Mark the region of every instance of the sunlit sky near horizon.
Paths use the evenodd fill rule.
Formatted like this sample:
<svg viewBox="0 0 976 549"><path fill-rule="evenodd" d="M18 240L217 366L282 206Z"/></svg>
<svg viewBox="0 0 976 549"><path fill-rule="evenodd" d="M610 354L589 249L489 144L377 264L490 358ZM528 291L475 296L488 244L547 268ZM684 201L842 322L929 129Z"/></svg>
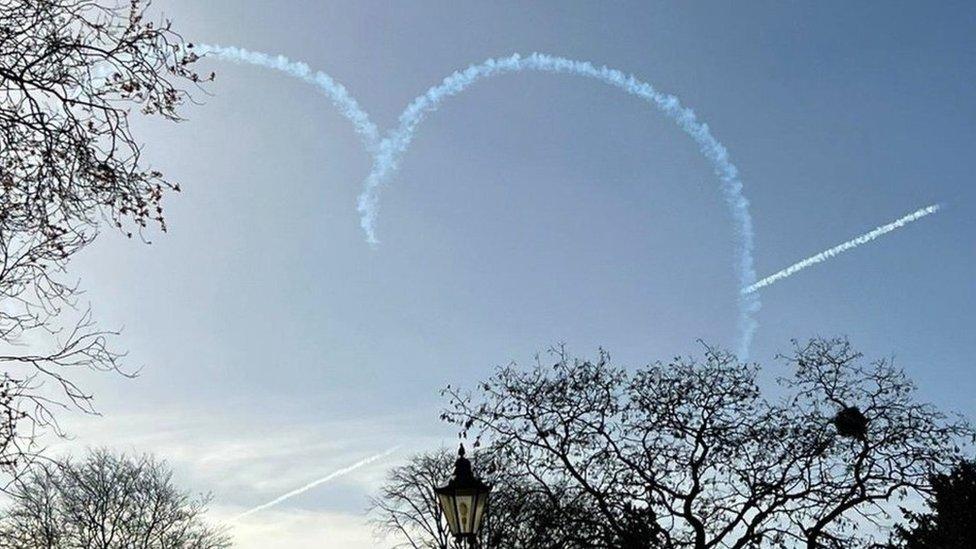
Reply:
<svg viewBox="0 0 976 549"><path fill-rule="evenodd" d="M374 453L402 444L398 454L242 520L235 529L239 548L373 548L363 509L385 470L414 451L454 444L454 432L436 420L444 384L471 385L498 364L527 361L556 342L586 356L605 346L619 364L631 366L701 350L698 339L734 348L737 331L732 222L711 168L685 134L642 102L597 83L560 75L520 74L491 79L448 101L424 123L382 196L376 249L365 243L354 206L371 161L349 124L319 92L305 84L260 68L205 60L199 66L218 75L179 125L143 120L136 125L148 159L185 189L166 203L170 233L153 235L148 247L107 230L71 264L102 327L125 327L119 342L140 378L84 374L102 417L68 416L74 439L60 448L99 445L156 453L173 464L186 487L214 493L213 518L221 521ZM756 268L761 277L931 203L945 209L877 241L763 289L752 359L765 363L770 377L783 373L773 358L794 336L847 335L871 357L892 356L916 381L923 397L948 410L976 414L971 346L976 324L976 209L971 160L976 154L976 6L965 3L852 5L840 2L807 3L349 2L217 0L157 0L152 9L166 14L189 41L239 46L301 60L341 81L384 131L414 97L455 70L491 57L538 51L617 67L680 97L726 146L741 173L756 229Z"/></svg>

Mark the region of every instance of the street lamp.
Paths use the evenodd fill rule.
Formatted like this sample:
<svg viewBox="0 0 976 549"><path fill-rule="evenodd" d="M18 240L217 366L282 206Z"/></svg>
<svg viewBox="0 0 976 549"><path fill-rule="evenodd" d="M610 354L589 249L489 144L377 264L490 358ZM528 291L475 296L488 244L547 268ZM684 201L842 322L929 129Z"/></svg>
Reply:
<svg viewBox="0 0 976 549"><path fill-rule="evenodd" d="M435 488L435 492L451 532L457 539L466 541L474 548L483 520L491 487L474 476L470 461L465 458L465 450L462 443L459 448L453 478L443 487Z"/></svg>

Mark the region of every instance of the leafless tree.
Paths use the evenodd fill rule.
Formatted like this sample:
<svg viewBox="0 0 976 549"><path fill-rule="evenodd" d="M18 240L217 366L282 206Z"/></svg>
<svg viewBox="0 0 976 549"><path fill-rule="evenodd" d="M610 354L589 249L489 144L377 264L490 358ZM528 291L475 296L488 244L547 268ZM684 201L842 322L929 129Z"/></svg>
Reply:
<svg viewBox="0 0 976 549"><path fill-rule="evenodd" d="M0 0L0 361L4 372L0 385L0 467L10 473L32 452L37 433L52 430L59 432L55 411L64 406L91 411L91 396L69 378L71 371L81 368L120 371L120 355L110 349L106 339L113 334L97 329L86 310L69 319L62 314L77 306L77 285L65 279L64 266L70 257L94 239L103 220L129 235L145 236L153 223L166 230L161 202L167 191L180 188L144 162L140 144L129 128L133 110L175 121L179 120L178 107L190 97L181 86L195 87L202 79L190 69L197 57L167 21L154 22L146 19L146 4L137 0Z"/></svg>
<svg viewBox="0 0 976 549"><path fill-rule="evenodd" d="M229 538L222 530L208 525L203 518L208 498L192 496L174 485L171 471L165 464L147 456L131 458L104 450L93 450L82 461L38 462L15 482L11 491L13 504L0 514L0 547L14 549L35 548L42 549L222 549L230 546Z"/></svg>
<svg viewBox="0 0 976 549"><path fill-rule="evenodd" d="M539 485L519 478L518 470L501 463L503 457L482 449L473 457L479 476L493 486L489 512L479 536L483 547L500 547L524 549L557 549L565 547L596 547L607 535L599 521L593 521L594 511L583 507L571 499L558 481L550 482L541 490ZM442 450L413 456L406 464L392 468L379 492L371 501L371 518L380 534L391 534L402 541L395 547L417 549L459 549L449 531L434 493L434 487L444 484L452 471L456 453Z"/></svg>
<svg viewBox="0 0 976 549"><path fill-rule="evenodd" d="M948 416L917 400L913 383L887 359L868 363L843 339L815 339L803 345L795 341L791 353L779 358L790 369L771 398L764 397L758 379L759 367L740 363L730 354L707 347L702 360L679 358L629 371L611 364L609 355L602 351L596 361L571 358L563 349L552 350L553 365L539 361L527 370L513 364L499 369L473 391L448 387L445 391L450 403L442 418L458 426L463 437L471 437L518 485L515 493L539 494L562 531L586 533L582 539L560 538L561 547L747 549L770 547L841 548L866 547L887 537L888 514L906 495L929 492L931 473L946 470L959 460L961 448L973 441L973 431L964 420ZM402 533L412 547L445 547L428 486L450 473L441 461L423 458L395 471L378 498L386 528ZM486 547L524 547L502 540ZM518 513L504 520L519 521Z"/></svg>
<svg viewBox="0 0 976 549"><path fill-rule="evenodd" d="M453 458L449 452L440 451L413 456L407 464L392 469L378 495L372 499L371 509L377 529L382 533L393 533L403 538L403 543L398 547L410 547L414 549L451 549L451 538L434 493L434 487L442 483L445 473L453 470Z"/></svg>

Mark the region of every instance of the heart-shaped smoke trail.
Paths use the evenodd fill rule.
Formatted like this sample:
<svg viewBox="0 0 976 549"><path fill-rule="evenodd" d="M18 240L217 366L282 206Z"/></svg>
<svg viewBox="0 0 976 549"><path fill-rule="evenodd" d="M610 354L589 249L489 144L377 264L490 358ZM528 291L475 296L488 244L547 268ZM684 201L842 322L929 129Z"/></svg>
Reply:
<svg viewBox="0 0 976 549"><path fill-rule="evenodd" d="M254 65L282 72L316 87L326 95L343 116L351 122L367 150L373 153L379 142L379 135L376 127L371 121L369 116L343 86L322 71L312 71L307 64L289 59L283 56L251 51L231 46L227 47L213 45L201 44L194 47L193 52L199 55L211 55L234 62Z"/></svg>
<svg viewBox="0 0 976 549"><path fill-rule="evenodd" d="M458 94L479 81L503 74L531 71L573 75L597 80L644 100L671 119L696 142L721 182L722 191L733 218L737 244L735 269L741 288L738 296L739 314L739 358L746 359L757 324L753 317L760 307L757 290L820 262L879 237L908 223L938 210L938 206L931 206L853 240L809 258L758 282L754 268L754 233L749 207L736 166L730 161L727 149L712 135L708 126L699 120L692 110L683 106L677 97L657 91L653 86L621 71L590 63L537 53L524 57L517 54L507 57L490 59L454 73L413 100L399 116L399 124L380 139L376 126L344 87L326 73L311 70L307 64L286 58L238 48L204 44L197 47L196 52L202 55L208 54L234 62L252 64L283 72L318 87L353 125L374 160L358 202L362 228L370 245L378 244L375 227L378 210L378 191L396 170L420 123L446 99Z"/></svg>

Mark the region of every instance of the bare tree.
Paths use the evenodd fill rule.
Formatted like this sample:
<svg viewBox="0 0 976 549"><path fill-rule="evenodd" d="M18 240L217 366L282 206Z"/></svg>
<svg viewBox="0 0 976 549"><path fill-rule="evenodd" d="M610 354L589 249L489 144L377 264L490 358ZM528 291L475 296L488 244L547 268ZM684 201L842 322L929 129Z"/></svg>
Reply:
<svg viewBox="0 0 976 549"><path fill-rule="evenodd" d="M788 532L810 549L818 547L846 548L871 537L860 534L857 529L888 522L893 502L901 501L907 494L924 495L931 493L933 475L950 470L963 456L961 448L976 441L972 428L961 418L948 417L930 405L916 401L914 384L886 358L862 365L863 357L845 339L816 339L802 345L794 341L794 353L783 358L795 374L781 383L794 394L784 404L793 422L816 426L806 445L788 454L806 460L796 476L801 483L791 490L781 490L780 499L790 494L795 500L784 505L793 528ZM833 436L825 425L833 425L838 436Z"/></svg>
<svg viewBox="0 0 976 549"><path fill-rule="evenodd" d="M167 21L156 22L145 20L146 4L137 0L0 0L0 362L5 372L0 382L0 467L10 472L32 451L37 432L52 429L58 433L55 409L66 406L91 411L91 396L70 379L69 371L80 368L120 371L120 355L109 348L106 337L112 334L97 329L86 311L76 321L59 317L77 304L77 285L64 280L65 261L95 238L102 220L130 235L144 236L152 223L165 230L161 200L167 191L180 189L144 162L141 146L129 128L132 109L174 121L179 120L178 107L189 97L179 83L195 86L202 79L190 69L197 57ZM22 352L28 343L32 352Z"/></svg>
<svg viewBox="0 0 976 549"><path fill-rule="evenodd" d="M222 549L230 546L229 538L222 530L208 525L203 518L208 498L192 496L174 485L171 470L164 464L148 456L130 458L103 450L93 450L82 461L39 462L13 484L11 506L0 514L0 548L85 549Z"/></svg>
<svg viewBox="0 0 976 549"><path fill-rule="evenodd" d="M451 549L451 539L433 488L442 482L446 472L453 470L453 458L448 451L414 455L406 465L392 469L378 495L371 500L371 512L374 516L374 524L381 533L390 533L400 536L404 541L397 547L410 547L414 549Z"/></svg>
<svg viewBox="0 0 976 549"><path fill-rule="evenodd" d="M677 359L629 371L614 366L603 351L595 362L572 358L562 349L554 349L551 367L539 361L531 368L501 367L473 392L450 387L444 391L451 402L442 417L469 436L519 484L516 493L540 494L562 532L584 533L583 538L559 537L560 547L739 549L769 547L843 548L864 547L887 538L888 515L906 495L929 492L931 473L950 469L974 434L969 425L916 400L914 385L886 359L865 364L862 356L844 339L816 339L804 344L795 343L791 354L780 357L792 374L781 379L776 398L764 398L758 382L759 366L741 364L730 354L707 347L703 360ZM428 486L440 463L422 459L394 472L379 499L386 528L401 532L413 547L444 547L437 515L430 513ZM525 547L501 539L488 547Z"/></svg>
<svg viewBox="0 0 976 549"><path fill-rule="evenodd" d="M483 450L473 456L479 476L493 486L490 509L479 536L482 546L527 549L556 549L566 547L597 547L607 534L599 521L593 521L594 512L572 500L556 479L541 489L540 485L520 479L518 469L501 463L502 456ZM380 534L391 534L402 541L396 547L416 549L460 549L448 530L433 488L444 484L453 469L456 453L443 450L413 456L406 464L393 468L379 492L371 501L371 520Z"/></svg>

